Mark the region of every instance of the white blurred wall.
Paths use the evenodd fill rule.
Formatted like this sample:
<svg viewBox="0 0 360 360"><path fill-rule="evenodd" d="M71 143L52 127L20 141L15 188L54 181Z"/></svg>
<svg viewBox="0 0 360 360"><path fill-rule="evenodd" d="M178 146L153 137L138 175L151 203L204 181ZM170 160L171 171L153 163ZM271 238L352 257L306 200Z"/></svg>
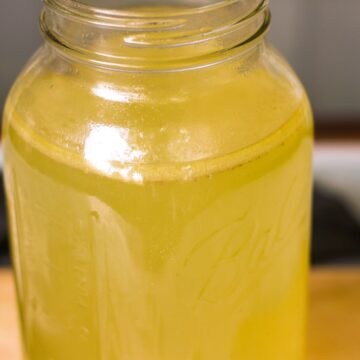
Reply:
<svg viewBox="0 0 360 360"><path fill-rule="evenodd" d="M310 94L316 113L323 117L338 118L342 116L347 117L360 118L360 0L270 0L273 16L273 21L270 36L271 40L285 55L295 68L305 84ZM40 43L41 39L38 32L38 16L41 6L41 0L0 0L0 111L7 91L14 78L27 59Z"/></svg>
<svg viewBox="0 0 360 360"><path fill-rule="evenodd" d="M42 41L38 29L38 18L42 4L40 0L0 0L0 114L1 114L2 106L7 92L17 74L29 57Z"/></svg>
<svg viewBox="0 0 360 360"><path fill-rule="evenodd" d="M360 119L360 0L270 0L273 16L273 21L271 33L271 40L288 58L299 74L309 91L316 112L326 118L352 117Z"/></svg>

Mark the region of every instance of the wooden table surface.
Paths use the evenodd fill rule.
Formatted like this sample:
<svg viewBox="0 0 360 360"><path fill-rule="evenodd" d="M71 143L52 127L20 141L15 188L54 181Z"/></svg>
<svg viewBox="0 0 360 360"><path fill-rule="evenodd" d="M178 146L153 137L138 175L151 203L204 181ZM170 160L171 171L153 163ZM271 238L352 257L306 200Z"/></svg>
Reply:
<svg viewBox="0 0 360 360"><path fill-rule="evenodd" d="M318 268L312 272L310 284L310 310L309 333L309 360L360 360L360 268L353 267L351 268ZM20 351L13 282L11 272L7 270L0 270L0 358L6 360L20 360Z"/></svg>

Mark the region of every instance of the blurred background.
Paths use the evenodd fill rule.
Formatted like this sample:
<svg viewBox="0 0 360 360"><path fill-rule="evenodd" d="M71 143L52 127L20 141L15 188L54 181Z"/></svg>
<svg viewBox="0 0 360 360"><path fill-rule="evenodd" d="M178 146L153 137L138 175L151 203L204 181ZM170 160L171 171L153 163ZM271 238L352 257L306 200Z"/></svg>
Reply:
<svg viewBox="0 0 360 360"><path fill-rule="evenodd" d="M312 260L314 264L331 263L360 263L360 69L360 47L358 41L360 37L360 0L270 0L273 20L270 36L271 42L284 54L295 69L308 90L314 108L316 125L316 144L314 166L315 174L314 219ZM40 0L1 0L0 7L0 113L2 110L6 95L12 83L26 61L42 41L38 29L38 18L42 4ZM8 247L3 194L1 192L0 229L0 265L9 265Z"/></svg>

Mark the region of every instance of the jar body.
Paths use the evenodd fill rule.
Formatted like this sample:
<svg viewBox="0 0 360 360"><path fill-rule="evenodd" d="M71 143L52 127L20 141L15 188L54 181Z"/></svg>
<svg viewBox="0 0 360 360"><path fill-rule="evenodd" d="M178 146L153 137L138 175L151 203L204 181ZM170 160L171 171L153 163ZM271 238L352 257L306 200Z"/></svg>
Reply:
<svg viewBox="0 0 360 360"><path fill-rule="evenodd" d="M119 72L91 67L61 57L47 45L38 51L16 83L7 102L4 119L5 178L25 354L28 359L128 359L167 360L202 359L303 360L310 216L312 128L311 111L303 89L286 64L274 51L262 43L244 56L195 70L172 72Z"/></svg>

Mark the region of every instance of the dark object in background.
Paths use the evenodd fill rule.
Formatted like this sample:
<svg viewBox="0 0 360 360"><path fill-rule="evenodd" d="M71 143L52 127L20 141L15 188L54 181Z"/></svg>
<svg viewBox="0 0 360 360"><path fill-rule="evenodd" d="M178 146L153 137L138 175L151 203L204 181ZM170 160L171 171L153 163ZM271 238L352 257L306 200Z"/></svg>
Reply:
<svg viewBox="0 0 360 360"><path fill-rule="evenodd" d="M313 212L313 226L312 259L312 263L351 262L356 262L360 263L360 223L352 214L344 202L338 197L319 186L315 186Z"/></svg>
<svg viewBox="0 0 360 360"><path fill-rule="evenodd" d="M10 265L9 253L8 236L7 221L6 216L5 199L3 182L2 178L2 174L0 174L0 266L9 265Z"/></svg>
<svg viewBox="0 0 360 360"><path fill-rule="evenodd" d="M315 264L360 261L360 224L352 215L343 202L334 195L327 192L319 186L315 186L314 196L313 219L312 262ZM0 265L10 265L9 251L7 229L6 216L3 186L1 179L0 200Z"/></svg>

